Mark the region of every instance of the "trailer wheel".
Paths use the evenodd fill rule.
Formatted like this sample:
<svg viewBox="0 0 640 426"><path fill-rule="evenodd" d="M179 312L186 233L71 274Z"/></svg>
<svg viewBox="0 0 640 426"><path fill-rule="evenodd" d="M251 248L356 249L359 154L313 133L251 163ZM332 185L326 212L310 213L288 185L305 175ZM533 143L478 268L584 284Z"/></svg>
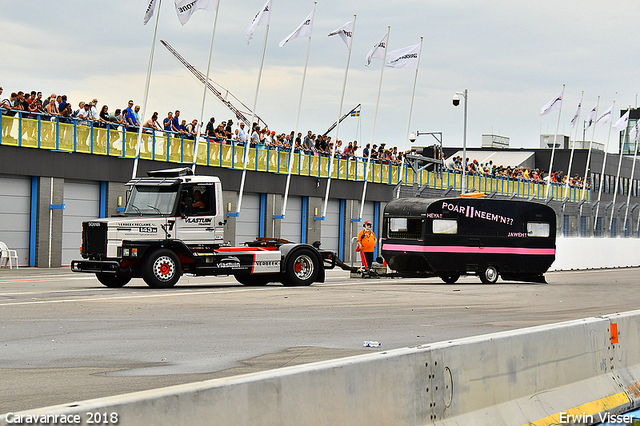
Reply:
<svg viewBox="0 0 640 426"><path fill-rule="evenodd" d="M480 279L482 283L487 284L493 284L497 282L499 275L498 269L494 266L490 265L486 267L486 268L480 275Z"/></svg>
<svg viewBox="0 0 640 426"><path fill-rule="evenodd" d="M144 281L151 287L156 288L166 288L173 287L178 281L182 273L180 261L177 256L173 251L166 249L160 249L150 254L143 260L142 267L142 273Z"/></svg>
<svg viewBox="0 0 640 426"><path fill-rule="evenodd" d="M316 279L319 273L320 264L314 253L309 248L302 248L294 253L286 260L285 271L282 281L283 285L288 286L307 286L312 284Z"/></svg>
<svg viewBox="0 0 640 426"><path fill-rule="evenodd" d="M440 277L443 281L444 282L448 284L452 284L456 282L459 279L460 275L458 274L452 274L450 275L444 275Z"/></svg>
<svg viewBox="0 0 640 426"><path fill-rule="evenodd" d="M131 281L131 276L125 276L112 274L102 273L96 273L96 277L100 283L108 287L113 288L120 288L124 286Z"/></svg>
<svg viewBox="0 0 640 426"><path fill-rule="evenodd" d="M237 274L233 277L241 284L249 286L265 286L270 282L274 282L279 280L270 275L266 275L262 274L263 275L245 274Z"/></svg>

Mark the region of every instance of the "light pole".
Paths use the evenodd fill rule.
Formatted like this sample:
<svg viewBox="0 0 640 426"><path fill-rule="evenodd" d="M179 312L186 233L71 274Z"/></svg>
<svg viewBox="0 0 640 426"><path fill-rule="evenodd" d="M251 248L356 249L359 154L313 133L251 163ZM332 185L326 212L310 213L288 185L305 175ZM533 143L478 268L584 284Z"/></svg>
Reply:
<svg viewBox="0 0 640 426"><path fill-rule="evenodd" d="M467 126L467 113L468 95L468 91L466 88L463 92L456 92L453 98L453 105L458 106L460 102L460 96L464 96L464 117L463 140L463 158L462 162L463 166L463 170L461 188L461 194L465 194L466 190L466 148Z"/></svg>

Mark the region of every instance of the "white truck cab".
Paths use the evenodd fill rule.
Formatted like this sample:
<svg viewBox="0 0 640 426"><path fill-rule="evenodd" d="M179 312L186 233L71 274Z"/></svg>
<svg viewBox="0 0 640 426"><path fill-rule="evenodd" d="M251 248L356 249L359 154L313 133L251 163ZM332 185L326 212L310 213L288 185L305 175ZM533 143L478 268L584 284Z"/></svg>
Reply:
<svg viewBox="0 0 640 426"><path fill-rule="evenodd" d="M150 172L148 177L132 179L129 183L130 191L124 216L93 220L83 223L81 254L84 260L74 260L71 264L71 271L95 273L100 282L109 287L122 287L135 277L142 277L150 287L170 287L176 284L183 272L198 275L233 275L240 283L250 285L264 285L270 282L281 282L285 285L305 285L324 280L324 270L335 267L336 254L305 244L297 244L282 240L257 239L241 247L224 246L224 229L225 223L221 183L219 178L211 176L194 176L188 167Z"/></svg>

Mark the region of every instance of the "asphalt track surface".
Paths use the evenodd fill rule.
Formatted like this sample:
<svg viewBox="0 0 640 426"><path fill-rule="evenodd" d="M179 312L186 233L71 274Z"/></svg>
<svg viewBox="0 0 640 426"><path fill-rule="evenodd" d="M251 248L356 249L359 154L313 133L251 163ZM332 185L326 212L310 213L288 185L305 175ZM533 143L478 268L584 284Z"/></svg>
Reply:
<svg viewBox="0 0 640 426"><path fill-rule="evenodd" d="M547 273L548 285L501 281L493 285L482 285L476 277L467 277L450 286L436 279L350 279L345 271L329 271L326 282L308 287L288 288L277 285L246 287L237 284L232 277L185 277L172 289L151 289L137 279L120 289L105 288L90 274L71 274L67 269L42 270L36 269L0 270L0 414L76 401L253 372L292 365L452 339L637 309L640 298L638 268ZM364 340L376 340L383 345L378 348L363 348Z"/></svg>

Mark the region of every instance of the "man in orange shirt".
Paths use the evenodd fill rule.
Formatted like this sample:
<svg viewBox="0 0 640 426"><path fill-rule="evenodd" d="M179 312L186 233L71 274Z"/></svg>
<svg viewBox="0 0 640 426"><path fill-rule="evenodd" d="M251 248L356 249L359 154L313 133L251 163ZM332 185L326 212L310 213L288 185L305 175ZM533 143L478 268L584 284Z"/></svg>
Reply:
<svg viewBox="0 0 640 426"><path fill-rule="evenodd" d="M373 260L374 248L375 250L377 238L372 230L372 225L370 221L365 221L364 225L364 229L359 232L358 237L358 244L356 250L361 252L364 254L363 261L363 267L367 269L371 267Z"/></svg>

